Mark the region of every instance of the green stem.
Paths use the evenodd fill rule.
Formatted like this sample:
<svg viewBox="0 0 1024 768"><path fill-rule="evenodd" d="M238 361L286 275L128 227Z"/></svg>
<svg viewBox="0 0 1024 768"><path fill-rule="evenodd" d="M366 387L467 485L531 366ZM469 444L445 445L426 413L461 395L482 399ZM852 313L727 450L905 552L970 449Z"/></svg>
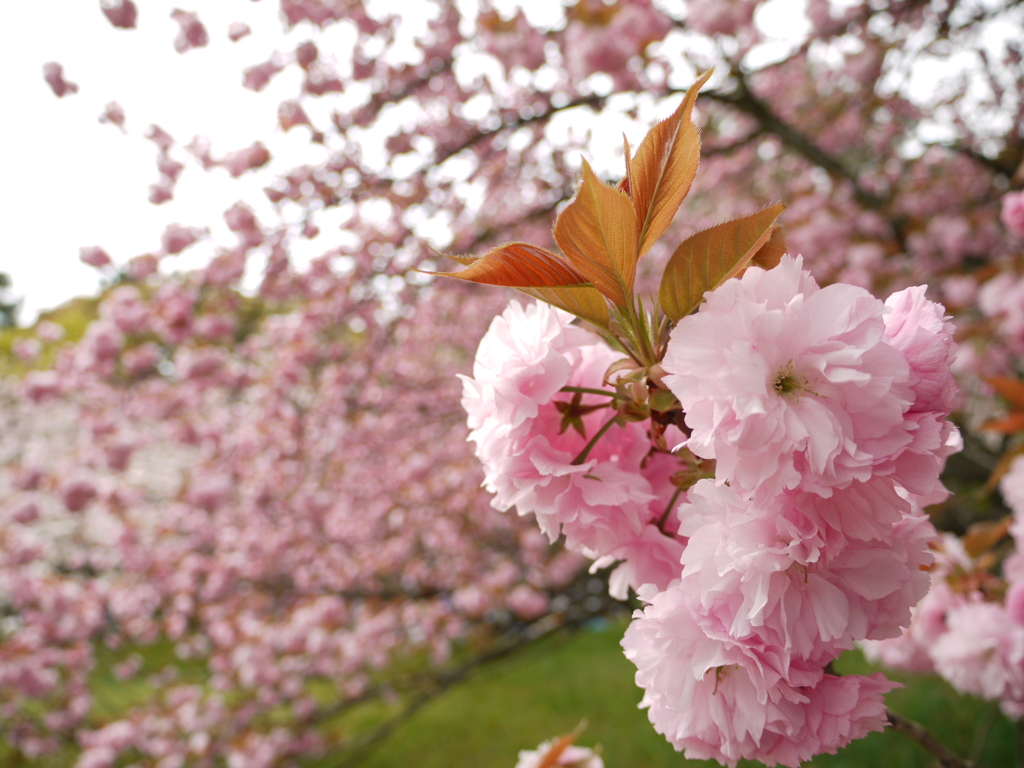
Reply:
<svg viewBox="0 0 1024 768"><path fill-rule="evenodd" d="M607 391L602 389L589 388L583 387L566 386L561 388L560 392L575 393L589 394L609 396L613 398L616 397L616 393Z"/></svg>
<svg viewBox="0 0 1024 768"><path fill-rule="evenodd" d="M672 509L683 490L683 487L678 487L675 491L663 514L662 515L659 520L657 526L664 534L665 532L663 527Z"/></svg>
<svg viewBox="0 0 1024 768"><path fill-rule="evenodd" d="M618 419L618 413L605 423L584 448L581 452L570 464L577 466L583 463L598 441L612 425L616 423Z"/></svg>

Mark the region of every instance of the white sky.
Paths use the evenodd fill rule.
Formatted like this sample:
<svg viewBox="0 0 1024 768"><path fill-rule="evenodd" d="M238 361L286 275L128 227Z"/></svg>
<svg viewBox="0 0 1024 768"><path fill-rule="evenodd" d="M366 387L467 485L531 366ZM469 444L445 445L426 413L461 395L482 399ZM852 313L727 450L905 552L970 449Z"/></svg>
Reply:
<svg viewBox="0 0 1024 768"><path fill-rule="evenodd" d="M99 0L51 0L47 2L5 3L0 35L0 102L4 118L0 132L0 224L7 240L0 254L0 270L12 275L15 294L25 297L19 321L31 324L39 310L56 306L74 295L94 293L100 282L98 273L78 260L80 246L101 245L118 265L159 247L159 235L169 223L210 227L219 242L232 242L220 215L240 198L263 214L271 210L261 190L279 170L322 158L322 151L310 145L305 127L284 135L277 126L277 104L299 93L298 68L287 68L260 94L240 88L242 69L266 61L275 50L289 51L311 36L308 28L294 29L285 37L277 2L244 0L182 3L185 10L197 10L211 38L208 46L179 54L172 45L179 28L169 15L182 1L140 0L138 30L115 30L99 10ZM210 137L215 157L262 139L279 162L235 181L221 168L204 173L182 147L198 134ZM778 39L755 53L762 61L784 56L795 40L806 34L800 10L807 0L771 0L758 11L757 22L765 33ZM156 207L147 202L149 185L158 181L156 146L141 135L154 122L178 140L171 156L186 165L172 201ZM600 172L602 152L619 150L623 129L634 144L644 133L639 123L631 126L608 116L602 120L608 136L595 135L588 154ZM506 15L523 4L532 22L553 27L562 15L561 4L552 0L500 0L494 3ZM942 62L932 57L906 77L903 86L933 95L944 75ZM49 61L62 63L66 80L79 84L80 92L58 100L43 79L42 64ZM300 243L300 260L335 246L340 235L327 219L317 221L324 232L312 242ZM167 268L184 268L203 263L212 252L212 239L168 260ZM322 51L341 50L350 44L343 24L316 35ZM108 101L117 101L125 108L127 133L97 120ZM229 23L239 20L249 23L254 33L234 44L226 37ZM337 99L328 99L319 115L316 99L303 103L314 121L324 125L328 108L339 106ZM396 0L372 0L370 10L393 11L424 6ZM422 24L422 16L408 19L406 34ZM655 0L656 4L675 9L683 0ZM642 107L640 121L662 117ZM673 45L689 45L688 36L675 34ZM464 11L472 11L476 0L458 0ZM1022 36L1023 24L1001 34ZM985 5L998 0L973 0ZM971 63L957 62L961 71Z"/></svg>
<svg viewBox="0 0 1024 768"><path fill-rule="evenodd" d="M204 4L200 16L210 36L209 46L179 54L172 47L179 25L169 17L176 3L153 0L139 2L139 29L116 30L100 12L98 0L54 0L50 2L7 3L0 33L0 66L6 74L0 83L0 99L4 114L0 160L0 218L7 241L0 257L0 270L11 274L15 293L25 297L20 320L30 323L39 309L53 307L74 295L93 292L99 284L99 273L78 261L79 246L101 245L118 264L159 247L159 235L170 222L204 226L218 225L221 214L240 197L258 201L270 176L252 173L244 184L230 178L222 168L205 174L181 146L199 132L210 137L215 156L263 140L276 155L286 144L299 163L308 134L285 136L276 125L277 103L299 91L296 73L286 71L259 94L240 88L242 69L266 60L271 52L285 45L275 3L228 0ZM170 154L185 166L173 200L156 207L147 202L149 186L158 181L156 145L141 137L151 122L159 125L178 141ZM58 99L43 79L42 64L50 60L63 64L65 79L79 84L80 92ZM127 134L97 120L108 101L117 101L125 108ZM234 44L227 37L227 25L241 18L250 24L254 34ZM180 267L208 256L201 247L177 259ZM292 47L309 36L292 35Z"/></svg>

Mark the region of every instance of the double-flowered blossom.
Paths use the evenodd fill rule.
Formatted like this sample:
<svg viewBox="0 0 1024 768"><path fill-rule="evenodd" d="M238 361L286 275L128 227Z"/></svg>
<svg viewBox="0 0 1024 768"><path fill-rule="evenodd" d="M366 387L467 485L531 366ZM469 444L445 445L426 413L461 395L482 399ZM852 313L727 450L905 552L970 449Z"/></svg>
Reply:
<svg viewBox="0 0 1024 768"><path fill-rule="evenodd" d="M697 455L717 460L717 482L727 482L743 493L768 499L784 490L800 488L828 496L832 488L870 479L874 465L890 458L911 441L903 417L913 401L907 359L883 339L885 305L861 288L840 283L820 289L798 259L786 258L775 270L749 269L741 279L730 280L708 296L700 311L679 323L672 335L664 361L665 381L682 404L692 435L686 445Z"/></svg>
<svg viewBox="0 0 1024 768"><path fill-rule="evenodd" d="M962 440L956 427L947 417L955 402L957 390L951 371L956 352L953 336L954 326L944 314L942 306L925 298L925 286L916 286L895 293L886 300L884 341L902 352L909 365L909 383L914 399L904 418L904 426L912 441L893 456L889 470L908 493L915 495L922 506L942 501L949 495L938 479L947 457L962 448ZM886 471L879 465L875 470L880 473Z"/></svg>
<svg viewBox="0 0 1024 768"><path fill-rule="evenodd" d="M938 673L958 691L998 702L1005 715L1016 720L1024 716L1024 558L1019 551L1024 538L1024 457L1016 457L999 483L1003 498L1014 514L1008 528L1017 549L1002 562L999 576L990 573L982 558L973 559L959 539L947 534L936 547L936 565L931 570L931 590L914 610L912 620L899 637L864 644L865 654L894 668Z"/></svg>
<svg viewBox="0 0 1024 768"><path fill-rule="evenodd" d="M730 632L728 611L724 616L702 609L698 584L685 579L679 586L660 592L645 586L639 596L650 605L630 625L623 640L626 656L638 666L636 681L645 691L643 700L655 729L692 759L714 759L734 767L739 759L757 759L769 765L780 764L794 766L818 753L829 752L884 725L883 694L896 686L879 675L838 677L825 673L821 666L786 658L780 647L757 637L739 639Z"/></svg>
<svg viewBox="0 0 1024 768"><path fill-rule="evenodd" d="M568 547L595 558L595 569L620 562L609 583L613 595L624 598L631 586L644 602L622 640L655 729L691 758L712 758L734 767L741 758L791 766L886 726L883 695L896 686L880 676L835 676L828 665L860 641L896 641L929 586L936 534L922 507L946 496L938 477L948 455L959 448L959 435L947 418L957 392L950 372L956 349L943 308L927 299L923 286L902 290L883 302L859 287L841 284L820 288L798 258L785 256L772 271L756 267L708 292L696 313L680 318L667 341L660 380L680 404L688 435L670 407L649 422L627 418L607 378L622 354L570 322L570 316L550 307L513 304L493 323L478 351L473 378L465 378L463 401L495 507L533 514L551 540L563 532ZM973 628L990 639L961 647L941 635L935 656L978 670L971 680L988 680L977 692L1020 698L1021 681L984 672L997 658L1016 665L1024 651L1024 630L999 634L1000 620L984 615Z"/></svg>
<svg viewBox="0 0 1024 768"><path fill-rule="evenodd" d="M839 546L831 530L820 524L815 508L836 501L843 507L842 490L825 503L812 494L784 494L767 507L752 506L727 486L716 487L706 479L691 490L690 501L679 510L684 523L680 531L690 537L682 559L682 581L696 580L703 609L733 617L729 632L737 638L757 633L791 654L828 663L839 649L851 648L857 638L894 636L910 618L910 606L922 597L928 586L927 576L919 568L932 562L926 546L932 532L924 517L909 514L909 506L897 497L891 509L882 508L885 514L907 507L907 511L894 523L878 525L885 530L885 538L865 540L852 537Z"/></svg>
<svg viewBox="0 0 1024 768"><path fill-rule="evenodd" d="M485 467L485 487L494 494L493 506L504 511L515 505L520 515L535 514L541 528L553 542L563 532L569 548L593 557L611 556L616 560L642 560L634 568L619 571L616 593L625 596L626 587L652 581L665 585L676 575L680 544L649 524L668 504L651 482L662 488L666 472L664 460L645 462L651 446L645 425L635 422L613 425L582 460L578 460L588 443L615 414L609 411L610 396L582 393L560 392L565 387L600 389L609 366L621 357L599 338L571 324L571 316L545 304L521 305L514 300L494 321L481 342L471 378L463 377L463 403L478 457ZM569 425L574 417L578 428Z"/></svg>
<svg viewBox="0 0 1024 768"><path fill-rule="evenodd" d="M881 696L893 686L880 677L834 677L825 666L860 640L898 637L911 618L911 608L927 593L935 532L920 505L945 495L938 478L947 454L956 449L958 435L946 419L956 390L949 369L956 349L941 307L925 299L923 287L904 290L884 303L852 285L818 286L796 258L785 257L774 271L753 268L710 293L697 313L681 320L673 331L664 361L665 381L681 403L691 432L686 448L717 463L715 480L700 480L678 510L680 536L686 539L679 578L663 591L641 590L647 608L638 612L623 641L654 726L690 757L713 758L731 765L744 758L795 766L817 753L830 752L886 724Z"/></svg>

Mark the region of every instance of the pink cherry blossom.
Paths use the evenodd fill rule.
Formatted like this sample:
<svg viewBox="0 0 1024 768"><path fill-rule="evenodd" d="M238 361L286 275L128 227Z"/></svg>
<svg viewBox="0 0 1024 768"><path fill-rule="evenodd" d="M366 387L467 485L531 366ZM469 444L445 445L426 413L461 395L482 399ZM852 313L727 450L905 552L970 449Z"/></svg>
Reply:
<svg viewBox="0 0 1024 768"><path fill-rule="evenodd" d="M1020 236L1024 236L1024 192L1018 191L1006 193L1002 198L1002 206L1000 218L1003 224L1014 234Z"/></svg>
<svg viewBox="0 0 1024 768"><path fill-rule="evenodd" d="M498 58L507 69L518 66L531 70L537 70L545 61L544 45L545 37L529 23L520 9L511 21L500 20L496 13L491 23L483 25L481 38L486 50Z"/></svg>
<svg viewBox="0 0 1024 768"><path fill-rule="evenodd" d="M1000 480L1000 491L1006 503L1012 511L1014 516L1014 523L1013 532L1018 544L1024 544L1024 456L1017 456L1011 462L1007 471Z"/></svg>
<svg viewBox="0 0 1024 768"><path fill-rule="evenodd" d="M56 62L49 62L43 65L43 70L44 78L53 91L55 95L59 98L69 94L78 93L79 87L77 84L64 79L62 65Z"/></svg>
<svg viewBox="0 0 1024 768"><path fill-rule="evenodd" d="M929 651L936 670L958 690L991 699L1024 702L1024 627L1012 620L1003 607L992 603L970 602L952 609L946 616L947 631L937 638Z"/></svg>
<svg viewBox="0 0 1024 768"><path fill-rule="evenodd" d="M956 346L953 340L953 325L948 319L942 306L925 298L926 286L918 286L893 293L884 303L891 311L884 316L885 327L884 340L902 352L910 366L910 382L915 398L909 412L940 412L946 416L952 407L957 387L952 375L951 366L955 358Z"/></svg>
<svg viewBox="0 0 1024 768"><path fill-rule="evenodd" d="M508 607L517 617L525 621L531 621L541 617L547 612L549 605L548 599L544 594L537 591L524 584L520 584L508 595Z"/></svg>
<svg viewBox="0 0 1024 768"><path fill-rule="evenodd" d="M936 560L930 571L931 587L921 601L912 609L910 625L904 628L899 636L876 640L864 640L860 644L867 657L898 669L921 672L931 672L935 670L932 654L936 640L948 631L947 619L951 612L980 595L965 594L963 589L951 587L950 579L958 573L969 573L973 566L959 539L946 533L931 545Z"/></svg>
<svg viewBox="0 0 1024 768"><path fill-rule="evenodd" d="M920 506L945 497L937 474L959 443L949 409L949 322L957 324L960 426L970 439L998 410L984 376L1018 376L1024 333L1019 237L1004 216L1021 193L1013 158L977 155L977 148L1012 143L1013 115L992 101L993 120L975 121L975 77L1021 90L1013 51L991 56L937 97L876 88L900 67L907 39L955 65L964 38L1011 20L1012 10L994 8L947 36L921 3L806 3L791 19L807 36L766 67L755 61L770 36L749 1L573 3L539 27L530 15L463 17L460 4L446 4L418 30L360 0L281 0L276 6L290 33L241 65L229 85L295 85L292 95L248 91L272 117L232 153L195 138L187 183L171 136L154 125L147 133L158 150L150 200L187 206L201 184L237 185L226 237L214 209L196 259L213 254L202 268L160 275L160 230L144 255L106 267L96 323L47 338L29 373L5 386L1 517L0 576L10 617L0 649L0 697L13 759L125 764L267 766L318 758L324 715L388 687L394 657L421 653L441 676L453 647L463 656L522 630L513 603L562 605L585 564L577 551L597 558L617 596L651 583L671 602L688 588L687 605L636 651L656 721L691 753L792 764L881 727L881 680L830 677L823 664L852 639L896 633L929 576L932 586L900 637L868 642L894 660L930 668L937 647L968 688L997 693L1008 716L1021 716L1006 641L1020 624L1024 555L1012 551L997 565L934 542ZM563 430L564 384L601 388L611 353L601 340L565 322L572 343L549 341L568 369L513 348L508 358L523 365L475 386L478 423L468 444L453 373L468 371L475 342L503 301L482 289L443 287L414 271L438 269L423 234L442 252L477 254L508 240L551 246L551 214L577 181L580 151L604 174L621 174L621 159L599 157L586 125L592 118L637 135L675 108L692 74L713 64L718 73L693 110L705 150L686 208L638 267L637 293L654 291L663 259L689 234L779 198L789 247L824 288L737 303L761 332L773 311L835 334L822 339L833 399L800 440L780 421L790 458L764 471L760 439L745 433L741 469L755 478L744 485L720 456L717 477L693 488L688 455L664 453L687 437L640 422L612 425L583 461L572 463L612 413L597 409ZM154 695L123 715L96 713L88 685L101 648L118 676L138 676L140 642L174 647L167 669L138 682ZM102 0L93 46L148 73L145 56L117 57L138 17L137 0ZM958 142L903 152L928 122L955 127ZM838 280L891 299L836 329L856 292ZM62 503L65 488L77 478L92 481L97 495L76 513ZM210 37L194 13L177 12L182 49ZM241 4L212 47L258 26ZM874 334L905 360L902 385L870 345ZM55 101L74 136L115 92L80 114ZM487 488L516 501L526 517L493 513ZM955 319L910 287L926 281L940 289ZM964 605L994 614L973 626L948 626ZM723 659L697 680L689 647ZM672 697L687 673L700 709ZM879 386L877 417L853 373ZM1019 512L997 556L1023 540ZM532 379L547 387L566 374L545 400L525 387ZM973 445L986 463L995 444L987 433ZM77 89L57 70L50 86L66 95ZM972 511L970 494L935 516ZM1012 468L1002 496L1017 511ZM805 310L826 303L831 327ZM612 398L585 394L577 405L592 408ZM483 53L505 66L466 67ZM208 686L174 676L200 669ZM741 354L716 370L744 371ZM780 490L757 494L764 473ZM672 637L680 656L656 651ZM908 34L880 42L882 27ZM706 606L693 584L708 582ZM247 189L251 170L265 192ZM800 483L783 481L790 461Z"/></svg>
<svg viewBox="0 0 1024 768"><path fill-rule="evenodd" d="M132 279L139 281L144 280L158 271L159 259L153 254L143 254L130 259L128 263L128 272Z"/></svg>
<svg viewBox="0 0 1024 768"><path fill-rule="evenodd" d="M42 351L42 346L39 340L34 338L27 338L23 339L18 339L12 346L12 350L16 357L27 362L32 362L37 358Z"/></svg>
<svg viewBox="0 0 1024 768"><path fill-rule="evenodd" d="M243 22L235 21L230 24L228 28L228 37L232 42L236 42L252 33L251 27L247 24Z"/></svg>
<svg viewBox="0 0 1024 768"><path fill-rule="evenodd" d="M567 384L573 367L569 359L583 343L594 343L595 339L581 329L570 324L571 316L542 303L532 303L524 307L514 299L502 314L495 318L479 345L473 367L473 378L462 377L464 389L463 406L469 415L469 428L476 430L495 420L514 430L525 421L536 417L540 406L549 403L556 393Z"/></svg>
<svg viewBox="0 0 1024 768"><path fill-rule="evenodd" d="M174 143L174 139L165 131L157 125L151 124L147 129L144 135L148 139L154 142L157 146L161 153L165 153L170 150Z"/></svg>
<svg viewBox="0 0 1024 768"><path fill-rule="evenodd" d="M640 592L648 607L637 611L622 641L625 654L637 667L636 683L645 690L641 706L647 708L653 726L690 759L714 759L734 768L740 759L758 759L771 766L777 763L795 768L815 754L833 751L870 731L883 729L886 721L882 695L896 686L880 676L836 678L811 665L791 662L783 675L784 659L775 649L756 638L736 640L714 613L702 612L693 582L685 580L661 592L646 587Z"/></svg>
<svg viewBox="0 0 1024 768"><path fill-rule="evenodd" d="M96 246L80 247L80 252L79 259L84 263L97 268L101 268L112 264L110 257L103 248Z"/></svg>
<svg viewBox="0 0 1024 768"><path fill-rule="evenodd" d="M232 177L236 178L248 171L262 167L270 161L270 152L262 142L257 141L246 148L228 153L220 163L229 173Z"/></svg>
<svg viewBox="0 0 1024 768"><path fill-rule="evenodd" d="M619 563L609 576L609 595L620 600L627 600L629 589L636 591L645 584L651 584L660 590L668 587L681 573L681 558L684 551L684 542L675 537L665 534L657 525L646 524L639 534L627 539L595 560L591 568L592 573L615 563Z"/></svg>
<svg viewBox="0 0 1024 768"><path fill-rule="evenodd" d="M630 3L618 6L608 23L577 21L569 24L565 32L564 48L567 58L566 65L573 78L583 79L595 72L604 72L612 74L619 90L637 85L636 77L628 68L629 61L634 57L642 54L647 45L663 39L671 28L671 23L666 17L656 12L649 0L636 0Z"/></svg>
<svg viewBox="0 0 1024 768"><path fill-rule="evenodd" d="M36 332L39 338L45 342L53 342L61 340L65 335L64 327L51 321L43 320L36 326Z"/></svg>
<svg viewBox="0 0 1024 768"><path fill-rule="evenodd" d="M572 744L564 748L553 763L544 761L556 742L544 741L535 750L520 750L515 768L537 768L543 764L554 768L558 767L571 768L604 768L604 763L600 755L591 749Z"/></svg>
<svg viewBox="0 0 1024 768"><path fill-rule="evenodd" d="M689 492L689 503L680 507L681 531L690 536L682 558L684 580L695 579L703 608L730 622L729 631L734 638L757 634L780 649L806 659L823 663L864 637L894 636L910 621L910 609L927 591L928 577L920 568L932 563L928 546L935 535L925 516L910 515L906 503L894 492L889 498L890 510L871 513L879 518L874 524L878 538L844 538L841 531L828 528L814 506L825 507L843 499L850 491L842 489L826 500L814 494L786 494L767 507L751 505L727 486L715 486L711 480L702 480ZM855 497L850 511L856 511L862 499ZM885 496L875 495L875 500L885 506Z"/></svg>
<svg viewBox="0 0 1024 768"><path fill-rule="evenodd" d="M164 252L169 255L174 255L179 253L197 241L202 232L196 228L192 227L186 227L176 223L169 224L161 237L161 242Z"/></svg>
<svg viewBox="0 0 1024 768"><path fill-rule="evenodd" d="M135 28L138 14L136 4L131 0L101 0L101 8L104 14L113 26L122 29L131 29Z"/></svg>
<svg viewBox="0 0 1024 768"><path fill-rule="evenodd" d="M299 45L295 50L295 59L301 68L308 70L311 64L318 59L319 51L316 45L313 41L308 41Z"/></svg>
<svg viewBox="0 0 1024 768"><path fill-rule="evenodd" d="M148 199L151 204L158 205L173 199L174 184L169 180L165 179L158 183L150 185Z"/></svg>
<svg viewBox="0 0 1024 768"><path fill-rule="evenodd" d="M538 303L525 309L514 300L502 315L494 320L478 349L473 378L463 377L463 401L477 454L485 466L485 487L496 495L492 505L503 510L516 506L520 515L534 513L542 529L553 542L561 532L567 536L567 545L592 557L604 556L639 537L657 498L639 468L651 445L645 429L637 422L613 426L606 437L595 445L586 461L576 462L588 441L611 417L604 408L610 399L588 394L580 398L580 406L597 408L580 419L586 436L566 425L555 401L568 407L574 395L559 393L563 386L601 388L606 369L621 356L584 330L569 324L570 315ZM626 557L621 551L614 559Z"/></svg>
<svg viewBox="0 0 1024 768"><path fill-rule="evenodd" d="M119 127L124 132L125 115L123 107L115 101L111 101L105 105L103 113L100 115L99 122L104 123L108 122Z"/></svg>
<svg viewBox="0 0 1024 768"><path fill-rule="evenodd" d="M183 53L193 48L203 47L208 44L209 38L205 28L199 19L196 13L174 9L171 14L171 18L177 22L180 28L174 42L175 51Z"/></svg>
<svg viewBox="0 0 1024 768"><path fill-rule="evenodd" d="M70 512L80 512L96 498L98 491L92 479L87 477L78 477L71 479L62 486L61 491L62 501Z"/></svg>
<svg viewBox="0 0 1024 768"><path fill-rule="evenodd" d="M258 92L262 91L269 83L272 78L283 69L282 65L274 59L272 59L249 68L244 72L243 83L244 87L253 91Z"/></svg>
<svg viewBox="0 0 1024 768"><path fill-rule="evenodd" d="M860 288L838 284L820 290L800 260L787 257L774 270L749 269L742 278L729 280L708 296L697 313L681 320L672 333L664 363L666 383L681 402L693 433L687 445L695 454L717 460L719 483L728 481L741 491L764 498L799 486L828 496L832 488L870 478L872 465L894 454L911 440L903 426L903 414L911 403L907 362L897 350L884 342L883 305Z"/></svg>
<svg viewBox="0 0 1024 768"><path fill-rule="evenodd" d="M686 20L688 25L706 35L731 35L750 25L758 0L696 0L689 4Z"/></svg>
<svg viewBox="0 0 1024 768"><path fill-rule="evenodd" d="M287 131L298 125L309 125L310 123L308 116L300 105L294 102L282 102L278 111L278 117L282 130Z"/></svg>

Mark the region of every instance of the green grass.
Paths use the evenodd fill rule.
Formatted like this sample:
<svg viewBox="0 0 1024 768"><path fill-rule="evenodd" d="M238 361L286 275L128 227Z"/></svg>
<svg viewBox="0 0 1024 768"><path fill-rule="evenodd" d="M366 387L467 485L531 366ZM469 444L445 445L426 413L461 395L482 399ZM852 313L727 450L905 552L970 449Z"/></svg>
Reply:
<svg viewBox="0 0 1024 768"><path fill-rule="evenodd" d="M634 668L624 657L618 644L625 626L615 622L569 636L555 636L482 669L427 704L372 751L349 764L343 760L351 755L339 753L308 761L307 768L329 768L353 764L365 768L513 768L519 749L533 749L541 742L571 731L584 719L589 724L577 743L600 746L607 768L678 768L682 766L718 766L714 762L686 761L650 726L644 711L636 709L642 693L633 683ZM977 768L1003 768L1014 764L1015 726L1000 715L996 705L960 696L935 676L889 675L908 684L887 696L889 707L922 724L959 755L973 759ZM157 644L138 649L144 661L140 678L126 684L109 673L117 655L102 649L90 684L98 700L94 716L98 724L149 699L156 692L144 677L176 662L169 644ZM818 756L804 766L820 768L934 768L939 763L909 738L891 731L854 742L836 756ZM398 702L374 702L354 709L327 727L343 737L367 732L398 711ZM13 762L11 750L0 747L0 765L30 765L34 768L69 768L76 758L70 749L29 764ZM838 673L865 674L875 671L858 653L848 653L836 663ZM185 666L179 680L201 683L205 674L200 663ZM760 764L740 763L747 768Z"/></svg>
<svg viewBox="0 0 1024 768"><path fill-rule="evenodd" d="M577 742L587 746L600 745L607 768L658 768L718 765L710 762L684 760L651 727L644 712L635 708L642 694L633 682L634 668L623 656L618 644L624 626L612 625L603 631L584 631L572 637L553 638L486 669L431 702L358 763L363 768L512 768L519 749L532 749L542 741L570 731L584 718L589 725ZM1013 764L1015 726L999 715L997 706L958 695L939 679L929 676L902 676L910 685L889 695L890 707L921 723L962 756L974 756L979 767L1002 768ZM823 755L804 765L822 768L930 768L937 764L932 756L900 733L875 733L832 756ZM839 660L838 671L849 674L874 672L858 653L850 653ZM983 751L977 752L982 740L975 737L987 730ZM332 765L327 759L318 765Z"/></svg>

